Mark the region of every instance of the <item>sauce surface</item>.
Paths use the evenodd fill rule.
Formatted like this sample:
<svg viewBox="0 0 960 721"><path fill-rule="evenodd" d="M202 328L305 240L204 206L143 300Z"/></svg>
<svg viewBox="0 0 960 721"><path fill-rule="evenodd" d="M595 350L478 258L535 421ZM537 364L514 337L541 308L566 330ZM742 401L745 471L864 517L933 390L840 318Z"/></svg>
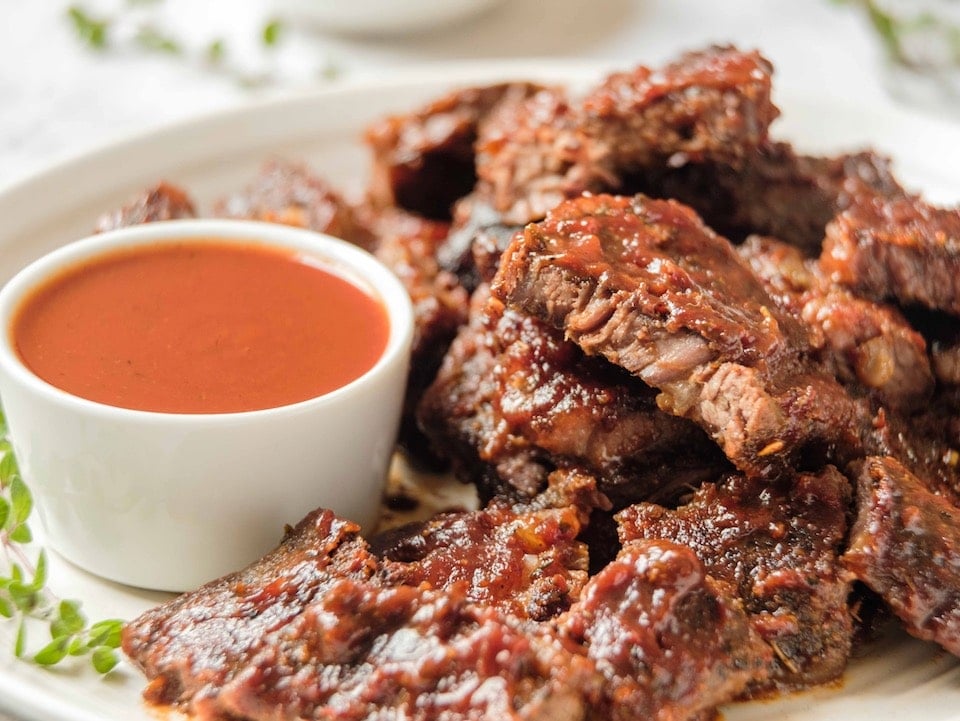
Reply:
<svg viewBox="0 0 960 721"><path fill-rule="evenodd" d="M367 372L383 354L389 333L389 320L384 306L361 289L329 271L303 261L292 252L257 246L196 240L117 252L88 261L53 278L27 297L12 320L12 342L25 365L43 380L76 396L129 409L177 413L223 413L265 409L303 401L337 389Z"/></svg>

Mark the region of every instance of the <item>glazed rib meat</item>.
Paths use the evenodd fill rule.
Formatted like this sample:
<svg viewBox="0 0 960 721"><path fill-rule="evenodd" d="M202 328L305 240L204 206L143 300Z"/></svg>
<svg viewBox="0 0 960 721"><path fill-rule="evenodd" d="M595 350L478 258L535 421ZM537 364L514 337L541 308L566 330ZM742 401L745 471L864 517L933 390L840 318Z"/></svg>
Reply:
<svg viewBox="0 0 960 721"><path fill-rule="evenodd" d="M346 718L377 718L391 706L404 718L424 718L416 708L435 693L437 708L478 710L492 702L491 715L540 692L531 686L550 679L526 679L530 672L547 675L550 666L540 664L538 654L547 653L558 640L548 638L543 649L532 649L522 619L552 616L568 607L585 580L585 548L574 539L580 527L580 511L570 507L518 511L502 508L450 516L394 533L379 545L388 558L378 559L357 535L358 527L321 510L310 515L291 531L278 549L244 571L219 580L152 610L126 627L123 649L152 681L145 694L154 703L176 706L200 718L225 719L232 714L271 719L290 712L323 719L334 712ZM502 702L469 694L485 680L499 691L516 684L515 692ZM463 697L454 702L441 688L462 683ZM510 651L510 661L503 670L495 660L500 649ZM430 663L429 653L447 653L444 663ZM419 645L425 658L409 653L409 643ZM394 665L394 678L389 668L372 671L373 664ZM578 662L564 659L574 677ZM562 697L569 692L556 688L549 693ZM458 668L451 656L461 657Z"/></svg>
<svg viewBox="0 0 960 721"><path fill-rule="evenodd" d="M375 156L369 193L372 201L377 206L397 206L430 218L449 219L453 202L472 191L476 178L474 163L474 144L481 121L499 105L518 102L538 90L538 86L525 83L511 83L463 89L444 96L411 113L386 117L367 129L364 139Z"/></svg>
<svg viewBox="0 0 960 721"><path fill-rule="evenodd" d="M383 558L383 576L390 585L427 585L435 590L463 586L467 600L480 605L496 607L518 618L544 621L567 609L579 595L587 575L587 547L576 539L582 529L583 510L569 504L554 508L517 508L500 501L474 513L444 513L424 522L397 528L371 540L372 551ZM557 477L555 484L578 482Z"/></svg>
<svg viewBox="0 0 960 721"><path fill-rule="evenodd" d="M223 690L217 715L206 718L224 721L240 718L261 721L280 719L316 719L346 721L425 721L429 719L475 719L479 721L551 721L556 718L585 719L601 679L573 644L567 643L545 628L531 627L497 611L466 603L457 586L440 593L411 586L382 587L343 579L301 614L290 627L273 637L268 647Z"/></svg>
<svg viewBox="0 0 960 721"><path fill-rule="evenodd" d="M377 239L374 253L402 282L412 300L414 315L414 335L412 343L410 369L406 390L399 442L420 463L436 464L437 460L417 426L415 414L422 395L436 375L447 349L467 315L468 295L454 275L440 268L436 259L436 249L446 236L448 227L446 223L426 219L396 208L378 209L364 208L363 216Z"/></svg>
<svg viewBox="0 0 960 721"><path fill-rule="evenodd" d="M685 164L678 167L663 164L644 167L625 181L624 185L633 191L680 201L693 207L711 227L734 241L739 241L751 234L768 235L798 247L807 255L819 256L826 226L835 215L862 197L899 197L907 195L891 173L889 160L870 151L826 157L800 155L786 142L767 142L747 152L737 165L711 161Z"/></svg>
<svg viewBox="0 0 960 721"><path fill-rule="evenodd" d="M875 395L878 401L894 410L909 412L925 407L935 386L925 340L895 307L858 298L847 289L831 282L816 261L804 258L800 250L772 239L753 236L737 249L777 303L810 329L811 344L823 364L847 387L861 388Z"/></svg>
<svg viewBox="0 0 960 721"><path fill-rule="evenodd" d="M865 451L871 455L893 457L913 474L923 480L925 487L947 498L956 505L960 506L960 418L954 398L949 393L941 392L926 408L909 416L887 412L884 408L879 409L871 423L863 428Z"/></svg>
<svg viewBox="0 0 960 721"><path fill-rule="evenodd" d="M706 50L685 53L676 60L656 70L641 66L631 71L612 74L583 100L584 130L588 136L600 140L614 154L616 167L622 171L665 160L674 165L707 158L740 164L747 152L765 141L769 125L780 114L770 98L772 65L757 52L744 52L729 46L715 46Z"/></svg>
<svg viewBox="0 0 960 721"><path fill-rule="evenodd" d="M856 577L882 596L910 633L919 638L936 642L955 655L960 653L960 511L944 497L932 493L924 483L893 458L872 456L865 459L858 473L857 514L844 562Z"/></svg>
<svg viewBox="0 0 960 721"><path fill-rule="evenodd" d="M502 102L479 123L476 145L477 184L472 193L456 203L453 229L439 256L444 267L458 273L467 286L474 287L474 252L479 280L489 280L512 231L531 221L538 221L557 203L585 192L610 192L630 185L636 172L711 160L738 166L766 140L768 126L779 113L770 100L770 64L756 52L743 52L731 47L713 47L703 51L687 53L658 70L640 66L631 71L610 75L584 97L577 99L561 88L542 88L526 97L514 97L511 102Z"/></svg>
<svg viewBox="0 0 960 721"><path fill-rule="evenodd" d="M710 577L704 566L688 547L661 540L639 540L627 544L617 558L589 581L579 602L559 621L563 633L584 646L587 655L604 679L604 702L593 710L590 719L619 721L644 720L673 721L712 716L715 707L736 697L752 682L762 682L770 665L770 650L751 629L741 605Z"/></svg>
<svg viewBox="0 0 960 721"><path fill-rule="evenodd" d="M806 329L779 307L729 243L709 230L692 210L676 202L602 195L563 202L540 224L532 224L516 236L505 254L492 288L495 295L516 311L528 313L560 330L589 355L601 355L658 389L657 405L669 413L690 419L702 426L737 467L749 473L778 476L807 454L846 455L859 449L853 422L858 412L853 402L833 377L821 371L809 360L810 344Z"/></svg>
<svg viewBox="0 0 960 721"><path fill-rule="evenodd" d="M214 216L256 220L302 227L334 236L368 249L373 246L374 238L366 227L359 221L350 205L324 180L311 171L305 164L273 160L265 163L252 183L243 191L225 198L215 203Z"/></svg>
<svg viewBox="0 0 960 721"><path fill-rule="evenodd" d="M849 656L853 625L847 602L852 580L839 561L847 528L846 515L851 493L847 480L830 465L819 474L800 474L794 480L774 484L733 475L719 482L703 484L688 503L672 511L649 502L629 507L618 514L621 540L628 543L636 539L666 539L693 549L713 580L730 585L730 594L742 600L753 628L773 652L769 682L779 688L798 688L833 680L842 674ZM764 684L756 683L752 691L763 690Z"/></svg>
<svg viewBox="0 0 960 721"><path fill-rule="evenodd" d="M738 602L711 580L691 550L665 542L629 543L613 564L588 582L570 608L548 624L533 620L541 611L560 612L567 601L541 605L543 582L567 576L566 594L572 600L586 575L564 567L567 561L583 562L574 537L584 510L562 502L593 497L592 485L581 477L557 479L549 494L526 510L504 506L401 530L378 542L385 559L371 554L353 526L321 510L309 515L272 554L242 572L218 580L151 611L126 626L123 649L151 680L146 698L205 721L296 719L489 719L597 721L604 719L691 719L734 697L750 682L765 677L770 652L753 633Z"/></svg>
<svg viewBox="0 0 960 721"><path fill-rule="evenodd" d="M822 266L832 279L872 298L894 298L903 305L916 304L960 316L960 210L936 208L915 197L887 199L874 197L856 203L840 214L828 225L821 260Z"/></svg>
<svg viewBox="0 0 960 721"><path fill-rule="evenodd" d="M96 232L103 232L119 228L132 226L150 222L181 219L197 218L194 204L185 191L177 186L162 181L152 188L148 189L124 206L114 211L103 214L96 223Z"/></svg>
<svg viewBox="0 0 960 721"><path fill-rule="evenodd" d="M276 550L245 570L213 582L151 610L125 626L122 649L150 680L144 695L150 702L184 708L203 718L218 718L218 696L240 671L270 645L272 636L302 615L310 603L328 593L333 586L342 581L368 582L378 569L375 558L369 553L356 525L338 518L328 511L317 511L304 518Z"/></svg>
<svg viewBox="0 0 960 721"><path fill-rule="evenodd" d="M511 105L481 128L476 146L477 151L476 166L478 180L474 195L492 208L504 223L518 225L541 218L551 207L564 198L589 190L609 188L618 182L609 157L610 150L587 135L583 127L580 109L563 88L542 89L520 104Z"/></svg>
<svg viewBox="0 0 960 721"><path fill-rule="evenodd" d="M620 184L621 176L647 164L682 163L692 159L716 158L736 163L750 150L766 139L768 125L779 113L770 100L770 64L756 52L746 53L730 47L715 47L686 54L657 70L641 66L632 71L611 75L581 101L570 99L562 90L544 90L498 114L480 129L477 145L477 193L501 214L506 223L522 224L540 218L560 200L588 191L610 191Z"/></svg>
<svg viewBox="0 0 960 721"><path fill-rule="evenodd" d="M479 484L485 496L509 490L529 497L542 489L551 468L578 466L597 474L601 488L617 505L665 492L661 463L685 469L684 482L713 476L725 465L714 445L693 423L658 411L651 388L602 358L588 358L578 347L563 340L562 334L538 320L506 308L482 287L474 294L470 323L459 332L433 385L427 390L419 411L420 423L437 448L448 448L460 478ZM676 459L678 448L685 448L688 458Z"/></svg>
<svg viewBox="0 0 960 721"><path fill-rule="evenodd" d="M779 305L810 327L812 344L823 364L859 399L857 426L865 454L893 456L940 492L960 501L960 479L955 450L960 447L960 422L942 388L935 392L935 372L940 383L950 383L949 344L935 342L929 356L924 338L895 307L862 298L829 280L817 260L804 258L799 250L768 238L750 237L738 250ZM953 323L937 314L946 328L944 339L952 332Z"/></svg>

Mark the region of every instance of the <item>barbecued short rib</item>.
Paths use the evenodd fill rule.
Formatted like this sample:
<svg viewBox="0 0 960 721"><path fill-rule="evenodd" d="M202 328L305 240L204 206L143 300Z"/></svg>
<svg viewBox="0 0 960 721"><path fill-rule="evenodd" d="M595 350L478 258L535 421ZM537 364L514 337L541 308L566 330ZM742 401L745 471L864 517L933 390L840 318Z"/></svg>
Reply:
<svg viewBox="0 0 960 721"><path fill-rule="evenodd" d="M305 517L273 552L245 570L210 583L143 614L124 628L123 650L151 681L143 695L154 703L181 706L203 717L215 718L219 694L257 655L269 647L272 635L299 618L312 601L327 594L335 584L348 580L363 582L373 578L378 566L375 557L370 554L355 524L336 518L331 512L319 510Z"/></svg>
<svg viewBox="0 0 960 721"><path fill-rule="evenodd" d="M462 285L472 291L482 283L491 281L496 272L501 254L517 231L521 230L522 225L506 223L500 213L493 208L489 202L476 193L460 200L455 206L454 215L449 234L437 252L437 260L443 268L457 274Z"/></svg>
<svg viewBox="0 0 960 721"><path fill-rule="evenodd" d="M918 638L934 641L955 655L960 656L960 511L945 498L930 491L926 484L893 458L872 456L865 459L859 469L857 492L857 513L844 562L857 578L879 594L903 622L907 631Z"/></svg>
<svg viewBox="0 0 960 721"><path fill-rule="evenodd" d="M858 409L836 380L814 365L808 330L777 305L728 241L709 230L692 210L674 201L602 195L586 196L560 204L541 223L528 225L512 242L503 257L491 291L510 308L532 315L560 330L589 355L601 355L658 389L657 404L665 412L694 420L711 435L734 465L748 473L777 477L799 462L815 467L826 457L844 457L860 448L853 423Z"/></svg>
<svg viewBox="0 0 960 721"><path fill-rule="evenodd" d="M587 576L588 559L586 546L576 540L582 526L581 511L572 506L519 511L502 502L473 513L444 513L424 522L395 529L371 540L372 551L383 558L382 573L390 585L419 585L424 583L437 590L463 585L467 600L481 605L498 607L516 617L544 621L567 609L578 596Z"/></svg>
<svg viewBox="0 0 960 721"><path fill-rule="evenodd" d="M194 203L183 189L170 183L162 182L146 190L121 208L104 214L97 221L95 231L100 232L157 221L196 218L196 213Z"/></svg>
<svg viewBox="0 0 960 721"><path fill-rule="evenodd" d="M873 298L893 298L905 305L916 304L960 316L960 209L935 208L917 197L884 198L872 197L853 204L828 225L820 263L834 280Z"/></svg>
<svg viewBox="0 0 960 721"><path fill-rule="evenodd" d="M175 599L127 624L123 649L151 680L145 695L154 704L170 706L204 721L300 719L467 719L532 721L683 720L698 718L768 672L770 650L754 635L739 603L709 577L691 550L664 541L629 543L614 562L576 593L585 573L565 568L567 560L582 561L573 539L584 509L562 503L595 498L595 487L581 476L566 476L527 508L502 506L396 532L379 545L385 559L370 553L354 526L321 509L305 518L273 553L244 570ZM517 599L530 598L544 579L566 573L574 604L547 623L538 622Z"/></svg>
<svg viewBox="0 0 960 721"><path fill-rule="evenodd" d="M658 70L641 66L629 72L610 75L579 100L562 88L542 88L527 97L501 103L478 124L476 148L477 187L455 205L453 229L439 256L442 266L458 273L464 283L472 288L480 280L489 280L512 231L529 222L540 220L557 202L586 192L609 192L622 188L634 174L708 160L737 167L766 141L768 125L779 113L770 100L770 64L756 52L743 52L731 47L713 47L703 51L686 53Z"/></svg>
<svg viewBox="0 0 960 721"><path fill-rule="evenodd" d="M373 153L374 159L369 195L375 205L387 206L394 205L434 219L449 219L453 202L472 191L476 178L474 163L474 146L480 122L500 105L516 103L538 90L539 86L526 83L505 83L454 91L411 113L389 116L370 126L363 137Z"/></svg>
<svg viewBox="0 0 960 721"><path fill-rule="evenodd" d="M617 169L629 169L665 159L673 165L708 158L738 164L748 151L766 141L768 126L780 113L771 101L772 65L757 52L744 52L730 46L715 46L704 50L684 53L676 60L656 70L641 66L631 71L616 73L607 78L583 100L584 130L588 136L602 141L615 155Z"/></svg>
<svg viewBox="0 0 960 721"><path fill-rule="evenodd" d="M751 682L763 682L771 663L771 651L752 630L741 605L722 584L714 581L691 549L665 540L641 540L628 543L615 560L587 582L580 601L558 621L562 632L582 644L604 680L604 703L590 718L623 721L645 719L693 719L738 696Z"/></svg>
<svg viewBox="0 0 960 721"><path fill-rule="evenodd" d="M708 579L690 550L661 542L630 545L608 569L589 582L581 600L557 622L561 628L524 621L504 608L471 602L468 582L445 579L440 592L430 585L393 585L397 577L376 567L350 525L320 511L302 522L278 551L241 574L225 578L151 612L128 625L123 647L152 680L146 696L154 703L172 705L200 719L348 718L352 719L415 718L542 719L687 719L733 698L751 680L764 675L770 654L752 635L741 608ZM540 528L508 526L500 542L533 544Z"/></svg>
<svg viewBox="0 0 960 721"><path fill-rule="evenodd" d="M538 665L537 656L560 641L548 637L545 648L532 650L522 620L548 617L568 608L586 579L586 549L574 539L580 527L580 510L570 507L512 510L506 507L442 517L429 524L394 532L380 551L389 557L382 560L370 552L354 524L337 519L328 511L315 511L293 529L279 548L247 569L214 582L148 612L125 628L124 650L152 681L144 695L154 703L178 706L200 718L221 719L233 714L254 718L277 718L279 712L314 713L323 704L350 718L378 718L379 706L402 709L415 718L414 706L430 702L453 711L459 702L478 711L493 701L478 689L474 699L464 685L463 701L443 700L442 687L468 681L457 676L470 668L489 679L488 691L505 691L519 684L502 704L518 703L535 680L522 681L532 669L548 677L549 665ZM385 682L368 664L393 662L399 677ZM402 653L408 642L422 649L424 658ZM350 697L359 688L372 695L361 702ZM430 663L429 652L440 652L443 663ZM558 686L549 692L562 698L566 692ZM562 662L575 669L578 662L565 657ZM496 656L500 650L509 651L509 660ZM451 660L459 653L462 668Z"/></svg>
<svg viewBox="0 0 960 721"><path fill-rule="evenodd" d="M799 249L770 238L752 236L737 249L777 303L811 330L811 345L817 352L818 359L849 389L869 392L881 404L897 411L910 412L926 407L934 388L934 380L925 340L895 307L857 297L847 289L832 282L822 270L816 260L806 259Z"/></svg>
<svg viewBox="0 0 960 721"><path fill-rule="evenodd" d="M624 180L624 190L677 200L693 207L711 227L737 243L752 233L772 236L799 248L808 256L819 256L827 222L862 196L899 197L907 195L891 173L889 160L870 151L827 157L799 155L789 143L768 142L746 152L737 166L722 162L687 163L678 167L662 164L643 167Z"/></svg>
<svg viewBox="0 0 960 721"><path fill-rule="evenodd" d="M447 449L460 479L477 484L484 498L508 491L530 497L542 489L551 470L558 467L580 467L597 475L601 490L618 506L653 496L669 498L673 481L688 483L714 477L726 464L714 445L694 423L662 413L656 406L653 391L644 383L602 358L586 356L577 346L564 340L560 332L540 321L505 307L499 300L489 298L488 286L481 286L473 295L469 325L462 327L431 387L425 393L419 411L420 424L438 449Z"/></svg>
<svg viewBox="0 0 960 721"><path fill-rule="evenodd" d="M454 274L440 268L436 259L436 250L446 236L448 225L443 222L430 220L395 207L374 209L366 207L361 210L361 216L377 238L374 255L400 279L412 300L414 315L414 333L411 350L411 360L399 438L399 442L413 460L423 465L437 466L440 462L417 426L415 412L424 391L434 379L446 351L461 325L466 321L469 296Z"/></svg>
<svg viewBox="0 0 960 721"><path fill-rule="evenodd" d="M475 719L479 721L545 721L586 719L599 701L601 677L576 646L544 628L528 625L498 611L469 604L455 586L441 593L422 587L384 587L344 579L313 604L287 628L270 639L269 645L222 690L216 715L207 719L266 721L278 719L308 719L348 721L417 721L429 719Z"/></svg>
<svg viewBox="0 0 960 721"><path fill-rule="evenodd" d="M687 503L673 511L647 502L633 506L617 514L621 540L628 543L636 539L666 539L692 548L716 583L728 584L730 594L742 600L752 626L773 652L769 684L780 689L798 688L833 680L843 673L850 651L853 625L847 602L852 579L839 560L847 528L846 515L852 493L848 481L834 467L828 466L818 474L799 474L795 479L774 484L737 475L701 486ZM753 683L752 691L763 691L765 683Z"/></svg>
<svg viewBox="0 0 960 721"><path fill-rule="evenodd" d="M365 225L358 220L353 209L336 190L304 164L275 159L264 163L258 174L245 190L221 199L213 207L214 216L256 220L295 226L329 234L368 249L373 246L374 238Z"/></svg>
<svg viewBox="0 0 960 721"><path fill-rule="evenodd" d="M648 164L679 164L711 158L736 164L753 148L765 141L769 124L779 113L770 100L771 65L756 52L743 52L731 47L715 47L686 54L657 70L641 66L632 71L611 75L579 101L558 89L544 89L496 114L480 128L477 141L477 194L496 210L506 224L520 224L539 219L560 200L588 191L608 191L618 188L622 176Z"/></svg>
<svg viewBox="0 0 960 721"><path fill-rule="evenodd" d="M550 88L539 91L523 102L509 106L480 128L476 146L476 169L478 181L473 196L497 212L501 222L510 225L520 225L540 218L559 201L587 190L609 189L618 183L610 156L610 148L600 145L583 130L580 108L564 89Z"/></svg>

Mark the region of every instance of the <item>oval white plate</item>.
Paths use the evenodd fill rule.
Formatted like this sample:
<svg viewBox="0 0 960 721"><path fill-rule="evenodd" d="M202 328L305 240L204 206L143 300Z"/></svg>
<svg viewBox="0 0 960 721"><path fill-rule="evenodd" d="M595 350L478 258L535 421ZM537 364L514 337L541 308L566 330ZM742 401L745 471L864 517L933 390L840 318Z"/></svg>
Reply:
<svg viewBox="0 0 960 721"><path fill-rule="evenodd" d="M186 187L203 209L213 199L246 185L262 161L271 155L307 161L321 174L348 192L363 188L370 160L357 138L366 123L388 112L402 112L452 87L507 78L580 83L598 77L600 69L567 62L461 64L392 76L388 83L344 86L213 115L117 143L58 166L0 191L0 283L29 261L60 244L87 234L100 213L119 205L140 190L163 178ZM772 701L730 706L723 714L730 721L781 719L785 721L868 721L957 718L960 712L960 665L936 647L896 634L866 649L866 655L853 662L842 684ZM777 88L777 100L784 113L773 133L813 153L871 146L894 157L899 178L938 202L956 203L960 198L960 128L889 107L836 106L808 97L793 97L787 88ZM104 679L82 665L46 671L12 657L14 626L0 619L0 710L31 721L143 721L156 718L140 701L143 678L125 663ZM101 581L55 557L51 559L50 586L61 597L82 599L88 616L132 618L165 597ZM27 646L36 651L44 642L41 628L34 627Z"/></svg>

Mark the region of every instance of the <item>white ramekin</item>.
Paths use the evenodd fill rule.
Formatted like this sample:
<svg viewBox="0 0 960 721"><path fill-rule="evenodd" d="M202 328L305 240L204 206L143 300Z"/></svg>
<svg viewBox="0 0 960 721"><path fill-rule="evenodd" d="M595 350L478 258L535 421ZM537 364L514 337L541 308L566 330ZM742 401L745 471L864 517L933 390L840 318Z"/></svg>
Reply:
<svg viewBox="0 0 960 721"><path fill-rule="evenodd" d="M48 543L64 557L90 572L118 582L151 589L181 591L240 568L275 546L285 530L315 507L324 506L369 528L375 523L384 479L395 441L408 367L413 321L410 299L397 278L371 255L341 240L297 228L244 221L190 220L149 224L92 236L60 248L25 267L0 292L0 396L21 471L33 493ZM62 270L119 249L167 243L186 239L230 241L289 249L313 259L379 298L387 309L390 327L386 349L374 367L357 379L330 393L291 405L249 412L214 414L172 414L123 409L79 398L48 384L25 367L12 347L11 324L14 313L33 289Z"/></svg>

